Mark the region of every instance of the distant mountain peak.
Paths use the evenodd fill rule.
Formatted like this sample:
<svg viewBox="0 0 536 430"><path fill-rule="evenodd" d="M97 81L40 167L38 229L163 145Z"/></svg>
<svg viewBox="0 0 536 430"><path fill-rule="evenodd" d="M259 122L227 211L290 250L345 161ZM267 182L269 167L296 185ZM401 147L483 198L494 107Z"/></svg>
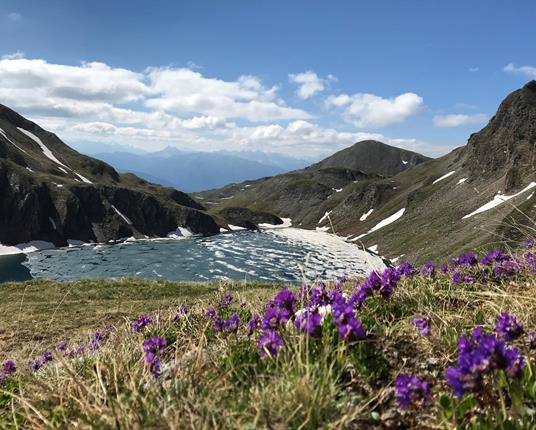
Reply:
<svg viewBox="0 0 536 430"><path fill-rule="evenodd" d="M365 140L356 143L311 166L312 169L318 169L331 167L344 168L363 172L369 174L375 174L385 176L392 176L426 161L430 160L430 158L412 151L392 146L376 140Z"/></svg>

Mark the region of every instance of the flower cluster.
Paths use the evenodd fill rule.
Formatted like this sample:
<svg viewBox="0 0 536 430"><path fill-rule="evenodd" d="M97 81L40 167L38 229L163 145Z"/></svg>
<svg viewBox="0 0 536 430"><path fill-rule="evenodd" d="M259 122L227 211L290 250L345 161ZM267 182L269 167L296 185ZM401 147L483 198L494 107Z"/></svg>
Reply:
<svg viewBox="0 0 536 430"><path fill-rule="evenodd" d="M131 326L133 330L139 333L143 331L145 327L152 323L152 319L148 316L145 315L137 319L132 322Z"/></svg>
<svg viewBox="0 0 536 430"><path fill-rule="evenodd" d="M413 319L413 322L423 336L430 336L431 333L430 328L430 317L426 316L422 317L417 317Z"/></svg>
<svg viewBox="0 0 536 430"><path fill-rule="evenodd" d="M30 365L31 370L36 371L37 371L42 367L52 361L53 361L53 356L51 352L47 351L40 357L35 358Z"/></svg>
<svg viewBox="0 0 536 430"><path fill-rule="evenodd" d="M398 376L395 382L396 398L402 411L413 406L420 406L429 400L431 396L430 385L428 381L423 379L403 373Z"/></svg>
<svg viewBox="0 0 536 430"><path fill-rule="evenodd" d="M524 331L522 322L517 318L504 311L497 317L496 326L496 333L501 337L507 341L512 341L518 338L522 335Z"/></svg>
<svg viewBox="0 0 536 430"><path fill-rule="evenodd" d="M15 374L17 369L15 363L10 360L3 363L0 368L0 384L11 375Z"/></svg>
<svg viewBox="0 0 536 430"><path fill-rule="evenodd" d="M178 311L175 314L173 318L173 321L177 322L178 321L188 313L188 308L184 305L182 305Z"/></svg>
<svg viewBox="0 0 536 430"><path fill-rule="evenodd" d="M149 367L149 369L154 376L157 377L160 375L161 369L161 364L160 357L165 353L165 349L167 345L167 340L159 336L155 336L144 341L143 346L144 351L145 355L145 361Z"/></svg>
<svg viewBox="0 0 536 430"><path fill-rule="evenodd" d="M505 371L509 377L517 379L521 377L525 363L525 359L517 348L506 346L505 342L493 334L487 334L478 326L472 333L470 338L461 335L458 342L458 366L448 368L446 372L447 383L457 397L461 397L466 393L481 393L485 390L487 381L498 371Z"/></svg>

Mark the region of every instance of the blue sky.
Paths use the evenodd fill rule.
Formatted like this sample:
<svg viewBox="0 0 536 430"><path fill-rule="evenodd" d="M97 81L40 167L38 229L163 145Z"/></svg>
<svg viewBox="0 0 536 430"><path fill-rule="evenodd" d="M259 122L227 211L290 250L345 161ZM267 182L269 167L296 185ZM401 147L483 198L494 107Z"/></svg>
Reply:
<svg viewBox="0 0 536 430"><path fill-rule="evenodd" d="M79 147L89 143L128 145L147 150L158 150L167 145L198 150L255 149L318 158L349 145L356 139L371 137L431 155L440 155L466 142L469 134L481 128L507 94L536 76L536 58L534 54L536 3L532 1L284 1L168 1L2 0L0 10L0 103L13 107Z"/></svg>

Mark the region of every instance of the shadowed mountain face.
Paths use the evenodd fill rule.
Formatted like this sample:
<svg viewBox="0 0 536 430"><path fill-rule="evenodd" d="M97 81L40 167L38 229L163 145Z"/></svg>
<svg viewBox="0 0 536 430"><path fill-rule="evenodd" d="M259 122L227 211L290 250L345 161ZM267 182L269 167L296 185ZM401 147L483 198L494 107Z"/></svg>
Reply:
<svg viewBox="0 0 536 430"><path fill-rule="evenodd" d="M261 180L232 185L221 189L193 194L212 211L220 211L226 206L242 207L274 213L279 216L292 218L294 226L335 232L354 242L369 247L377 244L379 253L391 258L413 259L419 262L452 255L483 246L488 246L505 238L514 240L521 238L519 224L533 224L535 202L532 191L536 190L535 160L536 154L536 82L533 81L508 96L485 128L471 136L467 145L437 159L425 161L426 157L374 142L361 142L306 169ZM363 160L369 160L371 164L366 172L354 170ZM405 170L397 173L397 160L414 164ZM387 158L378 157L378 150L391 155ZM373 153L369 156L363 155L369 150ZM385 176L389 171L397 174Z"/></svg>
<svg viewBox="0 0 536 430"><path fill-rule="evenodd" d="M164 188L147 182L131 174L120 175L106 163L80 154L66 145L55 135L46 131L5 106L0 105L0 244L11 245L37 240L50 241L57 245L66 245L68 240L94 241L101 242L128 237L163 236L179 227L185 227L197 233L214 234L219 232L219 227L212 217L206 214L203 207L186 194L171 188Z"/></svg>

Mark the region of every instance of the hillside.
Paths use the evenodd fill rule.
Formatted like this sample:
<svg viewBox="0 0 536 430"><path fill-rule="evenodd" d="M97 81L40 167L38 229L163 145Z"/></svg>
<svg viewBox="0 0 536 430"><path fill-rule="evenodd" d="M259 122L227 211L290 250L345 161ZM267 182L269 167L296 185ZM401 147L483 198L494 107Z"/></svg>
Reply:
<svg viewBox="0 0 536 430"><path fill-rule="evenodd" d="M186 194L171 188L166 188L149 183L131 174L120 174L106 163L78 153L66 145L56 136L4 106L0 105L0 244L5 245L25 244L36 240L50 242L57 246L67 245L68 241L103 242L128 237L163 236L182 227L201 234L215 234L219 232L219 227L212 217L206 214L203 207Z"/></svg>
<svg viewBox="0 0 536 430"><path fill-rule="evenodd" d="M471 136L466 146L455 150L440 158L421 163L391 177L385 177L345 170L348 163L347 158L337 155L304 170L259 181L237 184L220 189L194 195L214 212L231 205L272 212L278 216L291 218L294 226L332 231L366 247L377 245L379 254L394 259L402 256L420 261L453 255L460 252L507 239L515 239L522 235L517 224L527 224L534 211L534 201L531 189L535 186L536 104L536 82L532 81L506 98L486 127ZM326 180L326 163L330 164L330 172L337 171L337 181ZM364 151L371 143L364 143L360 149ZM338 159L342 165L334 166Z"/></svg>

